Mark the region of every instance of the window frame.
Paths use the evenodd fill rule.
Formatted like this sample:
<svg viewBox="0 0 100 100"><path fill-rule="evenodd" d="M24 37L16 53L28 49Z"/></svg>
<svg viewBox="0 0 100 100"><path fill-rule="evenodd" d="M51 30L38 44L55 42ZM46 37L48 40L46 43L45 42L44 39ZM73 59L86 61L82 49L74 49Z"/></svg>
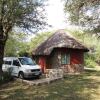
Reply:
<svg viewBox="0 0 100 100"><path fill-rule="evenodd" d="M12 61L6 61L6 59L3 63L6 65L12 65Z"/></svg>
<svg viewBox="0 0 100 100"><path fill-rule="evenodd" d="M19 61L20 60L15 59L17 60L13 60L12 66L13 64L13 66L17 66L18 65L14 65L14 61L16 61L19 63L19 68L21 65Z"/></svg>
<svg viewBox="0 0 100 100"><path fill-rule="evenodd" d="M64 65L69 65L70 63L70 53L63 52L62 54L61 52L61 64ZM63 59L63 57L64 57L64 58ZM64 61L63 62L63 60L64 60Z"/></svg>

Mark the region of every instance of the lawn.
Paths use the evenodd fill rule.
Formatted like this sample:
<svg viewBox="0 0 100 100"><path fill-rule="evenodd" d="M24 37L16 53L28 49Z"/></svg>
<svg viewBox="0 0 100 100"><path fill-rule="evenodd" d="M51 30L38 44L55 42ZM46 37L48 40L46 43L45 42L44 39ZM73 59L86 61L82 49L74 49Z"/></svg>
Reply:
<svg viewBox="0 0 100 100"><path fill-rule="evenodd" d="M26 83L21 83L17 81L14 81L1 86L0 87L0 100L100 100L100 72L98 71L90 71L77 75L66 75L64 79L63 80L59 80L50 84L46 84L39 86L31 86L24 84Z"/></svg>

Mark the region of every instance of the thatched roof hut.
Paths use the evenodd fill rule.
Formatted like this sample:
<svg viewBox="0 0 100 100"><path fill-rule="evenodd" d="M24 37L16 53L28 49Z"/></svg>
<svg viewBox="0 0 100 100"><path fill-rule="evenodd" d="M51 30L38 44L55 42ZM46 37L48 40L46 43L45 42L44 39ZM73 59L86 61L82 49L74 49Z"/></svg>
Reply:
<svg viewBox="0 0 100 100"><path fill-rule="evenodd" d="M85 52L89 51L87 47L86 47L75 39L75 38L67 33L63 30L59 30L57 31L45 41L38 46L32 53L33 59L35 59L38 64L41 65L42 69L45 70L43 69L54 68L65 68L67 72L75 72L79 71L78 72L82 71L84 67L83 68L84 58L84 52Z"/></svg>
<svg viewBox="0 0 100 100"><path fill-rule="evenodd" d="M59 30L57 31L50 37L36 48L33 52L33 55L50 55L50 54L54 48L64 48L62 47L66 48L79 49L86 51L88 51L88 48L87 48L82 44L75 39L75 38L71 36L63 30Z"/></svg>

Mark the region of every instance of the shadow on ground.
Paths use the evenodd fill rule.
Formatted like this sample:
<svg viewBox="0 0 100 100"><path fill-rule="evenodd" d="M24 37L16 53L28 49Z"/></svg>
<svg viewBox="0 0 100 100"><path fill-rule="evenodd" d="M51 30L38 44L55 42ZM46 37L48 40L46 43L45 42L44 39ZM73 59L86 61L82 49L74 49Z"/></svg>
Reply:
<svg viewBox="0 0 100 100"><path fill-rule="evenodd" d="M88 70L81 74L77 75L66 75L64 79L63 80L59 80L50 84L46 84L39 86L30 86L23 83L19 83L15 81L16 82L9 83L0 87L0 100L99 100L100 96L100 92L99 94L100 88L100 72L98 71Z"/></svg>

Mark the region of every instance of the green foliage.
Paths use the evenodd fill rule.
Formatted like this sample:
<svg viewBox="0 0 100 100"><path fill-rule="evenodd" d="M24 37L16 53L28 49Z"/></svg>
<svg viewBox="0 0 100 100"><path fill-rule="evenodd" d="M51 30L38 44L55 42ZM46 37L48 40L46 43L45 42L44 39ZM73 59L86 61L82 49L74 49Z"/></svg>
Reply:
<svg viewBox="0 0 100 100"><path fill-rule="evenodd" d="M28 57L29 55L29 53L24 51L21 51L17 54L21 57Z"/></svg>
<svg viewBox="0 0 100 100"><path fill-rule="evenodd" d="M10 33L12 34L10 35L8 40L6 44L5 51L5 56L30 56L33 49L34 49L44 41L51 35L53 35L51 33L53 32L46 32L39 34L37 34L33 39L32 37L31 42L27 42L26 39L28 35L23 33L18 33L20 34L16 33L12 32L14 33Z"/></svg>
<svg viewBox="0 0 100 100"><path fill-rule="evenodd" d="M85 65L88 67L94 67L99 64L96 62L100 62L100 40L96 34L93 34L79 30L81 31L78 30L74 30L74 31L69 30L70 34L71 32L73 36L77 38L76 39L80 40L78 41L80 42L85 45L85 46L89 48L90 52L85 54Z"/></svg>
<svg viewBox="0 0 100 100"><path fill-rule="evenodd" d="M65 2L65 13L69 13L70 14L69 19L70 20L72 24L84 26L89 29L92 30L94 30L96 32L100 32L100 10L99 12L100 6L100 0L67 0L63 1Z"/></svg>
<svg viewBox="0 0 100 100"><path fill-rule="evenodd" d="M84 59L85 61L85 65L86 67L95 68L96 65L97 67L97 64L95 60L95 55L90 54L92 55L88 54L86 54Z"/></svg>
<svg viewBox="0 0 100 100"><path fill-rule="evenodd" d="M52 35L53 32L43 32L45 33L37 34L33 39L32 37L30 44L29 42L30 48L30 54L32 51L33 50L38 46L41 44L40 43L44 42L48 37Z"/></svg>
<svg viewBox="0 0 100 100"><path fill-rule="evenodd" d="M10 35L8 40L6 44L5 51L5 56L18 56L23 55L20 53L27 52L29 48L27 41L26 42L27 35L23 33L17 34L19 33L11 33L11 35Z"/></svg>
<svg viewBox="0 0 100 100"><path fill-rule="evenodd" d="M0 0L0 23L2 26L4 30L5 28L6 32L5 30L6 34L10 31L7 29L11 29L15 26L16 26L26 29L31 30L29 29L34 29L34 31L41 29L45 23L44 20L43 5L44 7L43 2L45 0ZM40 9L40 13L39 11L38 9Z"/></svg>

